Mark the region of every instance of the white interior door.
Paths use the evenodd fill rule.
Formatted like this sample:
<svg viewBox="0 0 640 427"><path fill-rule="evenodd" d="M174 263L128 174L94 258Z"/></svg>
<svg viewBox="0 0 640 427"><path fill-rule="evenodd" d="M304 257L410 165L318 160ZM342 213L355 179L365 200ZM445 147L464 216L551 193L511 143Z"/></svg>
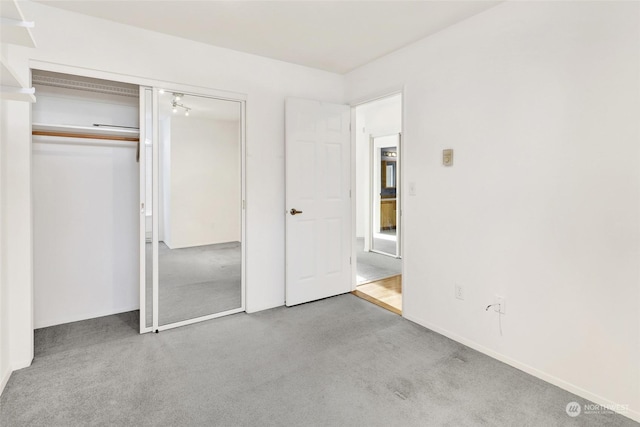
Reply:
<svg viewBox="0 0 640 427"><path fill-rule="evenodd" d="M348 292L352 289L350 279L351 229L350 200L350 108L345 105L336 105L301 99L287 99L286 106L286 305L290 306Z"/></svg>

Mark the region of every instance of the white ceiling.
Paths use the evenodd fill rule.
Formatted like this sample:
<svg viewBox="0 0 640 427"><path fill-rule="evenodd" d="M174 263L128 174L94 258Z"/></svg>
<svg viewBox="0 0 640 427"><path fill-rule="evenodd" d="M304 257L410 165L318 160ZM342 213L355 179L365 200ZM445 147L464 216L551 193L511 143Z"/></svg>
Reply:
<svg viewBox="0 0 640 427"><path fill-rule="evenodd" d="M213 45L334 72L344 73L483 11L501 2L480 0L464 1L455 0L435 1L185 1L142 1L138 0L122 1L95 0L73 1L39 0L39 2L52 6Z"/></svg>

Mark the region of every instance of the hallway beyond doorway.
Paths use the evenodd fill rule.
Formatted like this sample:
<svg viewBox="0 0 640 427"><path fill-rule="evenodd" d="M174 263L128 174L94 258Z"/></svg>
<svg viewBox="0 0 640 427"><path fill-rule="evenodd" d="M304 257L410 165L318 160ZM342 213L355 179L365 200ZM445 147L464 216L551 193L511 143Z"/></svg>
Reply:
<svg viewBox="0 0 640 427"><path fill-rule="evenodd" d="M372 252L364 252L364 238L357 238L357 264L356 283L358 285L398 275L402 273L402 264L400 259Z"/></svg>
<svg viewBox="0 0 640 427"><path fill-rule="evenodd" d="M396 314L402 315L402 275L398 275L380 280L359 285L352 293L357 296Z"/></svg>

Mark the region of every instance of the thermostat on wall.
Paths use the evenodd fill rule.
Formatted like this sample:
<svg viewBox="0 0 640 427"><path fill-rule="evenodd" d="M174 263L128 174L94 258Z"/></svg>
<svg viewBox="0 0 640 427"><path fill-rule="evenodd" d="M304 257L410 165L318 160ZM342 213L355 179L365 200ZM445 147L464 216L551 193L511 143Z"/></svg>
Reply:
<svg viewBox="0 0 640 427"><path fill-rule="evenodd" d="M443 152L442 158L442 162L443 166L452 166L453 164L453 149L444 149Z"/></svg>

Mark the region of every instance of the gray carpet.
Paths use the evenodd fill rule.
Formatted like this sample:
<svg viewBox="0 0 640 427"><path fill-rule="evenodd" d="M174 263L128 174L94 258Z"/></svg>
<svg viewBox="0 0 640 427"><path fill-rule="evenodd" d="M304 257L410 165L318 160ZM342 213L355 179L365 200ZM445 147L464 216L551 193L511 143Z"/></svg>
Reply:
<svg viewBox="0 0 640 427"><path fill-rule="evenodd" d="M239 242L234 242L177 249L170 249L161 241L159 247L159 324L163 325L230 310L241 307L241 246ZM152 318L151 281L147 280L146 305L147 309L146 324L150 327ZM146 256L150 259L150 250Z"/></svg>
<svg viewBox="0 0 640 427"><path fill-rule="evenodd" d="M348 294L290 308L279 308L250 315L243 313L155 334L138 335L136 312L36 330L36 357L32 366L14 373L0 399L0 425L5 426L352 426L635 426L639 425L619 415L582 415L571 419L565 412L567 402L584 400L428 330L354 296Z"/></svg>
<svg viewBox="0 0 640 427"><path fill-rule="evenodd" d="M374 237L373 240L372 249L387 254L395 256L397 251L396 241L388 240Z"/></svg>
<svg viewBox="0 0 640 427"><path fill-rule="evenodd" d="M364 238L357 238L357 283L360 284L397 275L402 273L402 267L401 260L396 258L371 252L364 252Z"/></svg>

